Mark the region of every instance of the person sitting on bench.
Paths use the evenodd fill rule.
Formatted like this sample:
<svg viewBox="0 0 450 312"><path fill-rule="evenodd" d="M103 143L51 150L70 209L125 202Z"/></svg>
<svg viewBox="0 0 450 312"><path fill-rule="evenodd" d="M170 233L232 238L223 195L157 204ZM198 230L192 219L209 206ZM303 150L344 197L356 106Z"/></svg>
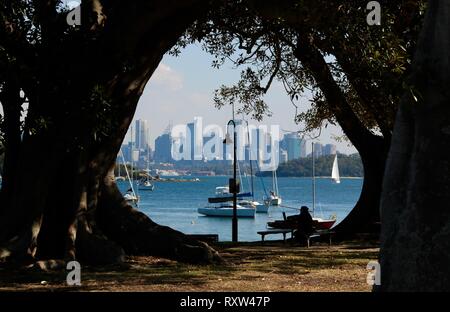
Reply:
<svg viewBox="0 0 450 312"><path fill-rule="evenodd" d="M302 206L300 210L300 214L297 219L298 220L298 224L296 232L294 233L295 239L296 241L301 243L302 245L306 245L308 237L314 232L313 220L312 217L309 212L309 208L305 206Z"/></svg>

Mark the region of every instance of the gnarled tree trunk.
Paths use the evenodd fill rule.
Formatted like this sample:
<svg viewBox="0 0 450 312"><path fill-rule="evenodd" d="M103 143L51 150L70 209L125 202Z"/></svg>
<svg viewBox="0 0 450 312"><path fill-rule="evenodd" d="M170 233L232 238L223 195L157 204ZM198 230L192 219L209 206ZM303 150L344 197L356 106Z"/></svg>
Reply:
<svg viewBox="0 0 450 312"><path fill-rule="evenodd" d="M0 261L30 262L39 259L77 259L85 263L102 264L122 261L125 254L162 256L178 260L196 263L207 263L221 259L217 253L207 245L169 228L157 225L142 213L127 205L110 175L122 142L135 112L138 101L147 82L165 54L192 23L204 13L206 1L182 1L115 1L104 9L98 1L83 2L82 29L63 41L49 24L43 25L42 53L36 74L40 82L29 96L29 110L15 165L4 178L8 188L2 189L0 216ZM40 8L43 18L47 9L52 13L52 8L45 8L48 3ZM43 23L50 23L51 19L44 19Z"/></svg>
<svg viewBox="0 0 450 312"><path fill-rule="evenodd" d="M411 83L413 91L407 93L398 113L384 180L381 206L382 228L382 243L380 255L381 273L381 284L378 289L385 291L448 291L450 287L450 160L450 96L448 89L450 82L450 2L442 0L430 0L427 15L413 66Z"/></svg>
<svg viewBox="0 0 450 312"><path fill-rule="evenodd" d="M341 89L334 79L330 69L318 48L314 46L313 41L306 33L300 32L298 34L300 40L294 54L311 73L327 100L329 108L333 113L336 119L346 135L359 152L362 160L364 171L364 180L360 198L348 216L334 228L340 238L346 238L359 233L379 233L379 223L380 219L379 208L382 181L387 151L387 144L385 138L372 134L361 122L353 111Z"/></svg>

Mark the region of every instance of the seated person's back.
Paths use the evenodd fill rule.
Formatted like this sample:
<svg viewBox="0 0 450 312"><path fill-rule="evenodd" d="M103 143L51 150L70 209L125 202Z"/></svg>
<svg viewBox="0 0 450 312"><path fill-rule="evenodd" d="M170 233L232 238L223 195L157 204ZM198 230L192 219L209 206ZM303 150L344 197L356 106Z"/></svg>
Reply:
<svg viewBox="0 0 450 312"><path fill-rule="evenodd" d="M302 240L307 236L314 232L314 226L313 224L314 222L311 215L310 215L308 207L302 205L300 214L297 219L298 221L298 226L296 234L297 238L298 239Z"/></svg>

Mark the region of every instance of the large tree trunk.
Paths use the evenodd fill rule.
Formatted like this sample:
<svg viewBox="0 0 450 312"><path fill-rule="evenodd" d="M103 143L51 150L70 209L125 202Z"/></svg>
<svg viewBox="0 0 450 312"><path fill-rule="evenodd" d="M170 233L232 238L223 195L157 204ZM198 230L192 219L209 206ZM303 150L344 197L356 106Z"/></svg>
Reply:
<svg viewBox="0 0 450 312"><path fill-rule="evenodd" d="M379 208L383 176L386 159L386 145L383 139L376 140L366 149L367 153L360 153L364 171L364 177L363 184L360 196L356 204L347 216L334 229L342 239L349 238L357 234L373 234L378 235L380 232L380 212Z"/></svg>
<svg viewBox="0 0 450 312"><path fill-rule="evenodd" d="M448 91L450 80L450 2L443 0L430 0L427 15L413 66L411 83L413 91L407 93L398 113L384 180L381 205L382 227L382 243L380 255L381 273L381 285L379 289L385 291L448 291L450 287L450 191L450 143L450 97Z"/></svg>
<svg viewBox="0 0 450 312"><path fill-rule="evenodd" d="M341 238L346 238L361 233L379 233L379 223L380 219L379 206L382 181L387 152L387 143L385 138L372 134L361 122L352 109L341 89L334 79L330 69L318 48L314 46L312 38L306 33L299 31L299 41L295 50L294 54L311 73L327 100L329 109L332 111L336 119L346 135L353 144L360 154L363 163L364 171L364 181L360 197L355 206L347 217L335 227L335 230Z"/></svg>
<svg viewBox="0 0 450 312"><path fill-rule="evenodd" d="M42 259L78 259L86 263L100 264L121 262L126 254L155 255L195 263L208 263L220 259L215 251L205 244L194 240L177 231L157 225L145 215L128 206L109 175L134 114L139 99L147 82L165 54L192 23L204 13L203 1L166 1L138 1L133 5L123 1L112 3L115 7L102 10L98 1L83 3L86 13L95 12L96 21L84 20L82 26L86 32L105 30L90 41L75 34L63 43L55 39L53 29L47 25L43 29L43 53L38 73L40 81L35 98L31 97L24 133L16 165L6 179L13 182L1 202L0 225L0 260L9 260L22 263ZM101 17L103 13L109 15L106 27ZM90 19L93 14L82 14ZM44 119L46 125L39 124Z"/></svg>

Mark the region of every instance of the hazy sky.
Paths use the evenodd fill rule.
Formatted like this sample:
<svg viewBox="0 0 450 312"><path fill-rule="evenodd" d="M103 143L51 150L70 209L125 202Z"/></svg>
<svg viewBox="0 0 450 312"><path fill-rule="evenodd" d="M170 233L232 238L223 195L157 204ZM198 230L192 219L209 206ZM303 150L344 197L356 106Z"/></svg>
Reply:
<svg viewBox="0 0 450 312"><path fill-rule="evenodd" d="M215 89L219 88L222 84L231 85L239 79L240 69L233 68L232 64L227 64L219 70L211 67L212 57L201 50L199 46L193 45L185 49L179 57L166 56L147 85L143 95L140 100L135 117L135 119L148 119L150 130L150 143L154 148L154 140L170 125L185 124L193 121L194 117L198 116L202 117L204 126L210 124L225 125L231 117L231 107L226 107L220 110L215 108L212 100ZM274 125L280 125L281 130L290 131L297 131L302 129L302 125L298 125L294 122L295 108L286 94L281 84L276 83L272 87L265 99L269 106L272 113L272 117L265 117L261 124L249 118L249 123L255 124ZM328 124L328 128L323 128L320 136L316 141L323 144L330 143L336 144L339 151L347 154L356 152L355 148L347 142L337 142L332 138L342 135L342 129ZM305 110L309 107L308 98L303 98L300 103L299 110ZM128 134L126 141L130 138ZM319 134L318 130L314 135Z"/></svg>

